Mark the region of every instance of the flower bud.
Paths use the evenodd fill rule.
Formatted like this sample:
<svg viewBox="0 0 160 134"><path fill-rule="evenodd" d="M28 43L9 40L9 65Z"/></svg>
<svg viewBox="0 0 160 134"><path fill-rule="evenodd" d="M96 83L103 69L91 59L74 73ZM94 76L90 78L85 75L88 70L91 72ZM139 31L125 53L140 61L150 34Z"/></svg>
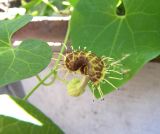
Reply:
<svg viewBox="0 0 160 134"><path fill-rule="evenodd" d="M74 96L75 97L79 96L85 91L85 87L81 87L81 80L77 78L72 79L68 84L67 87L67 91L70 96Z"/></svg>

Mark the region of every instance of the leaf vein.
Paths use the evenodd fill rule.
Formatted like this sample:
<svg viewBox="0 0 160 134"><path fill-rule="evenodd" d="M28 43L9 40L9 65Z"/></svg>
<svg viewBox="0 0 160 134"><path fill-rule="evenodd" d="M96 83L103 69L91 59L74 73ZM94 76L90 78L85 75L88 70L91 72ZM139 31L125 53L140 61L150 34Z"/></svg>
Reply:
<svg viewBox="0 0 160 134"><path fill-rule="evenodd" d="M8 46L10 46L8 43L2 40L0 40L0 42L1 42L7 45Z"/></svg>
<svg viewBox="0 0 160 134"><path fill-rule="evenodd" d="M133 29L131 27L127 19L126 18L126 23L129 30L130 31L133 43L133 45L135 53L136 55L138 52L136 46L135 38ZM137 58L135 60L137 63Z"/></svg>
<svg viewBox="0 0 160 134"><path fill-rule="evenodd" d="M12 55L13 53L13 58L10 64L2 76L2 79L4 76L5 78L6 72L7 74L9 67L10 69L13 64L15 60L15 54L13 49L11 49Z"/></svg>
<svg viewBox="0 0 160 134"><path fill-rule="evenodd" d="M17 52L18 50L21 51L28 53L32 55L37 56L43 59L47 60L47 58L37 54L31 52L27 50L19 49L18 47Z"/></svg>
<svg viewBox="0 0 160 134"><path fill-rule="evenodd" d="M109 28L112 24L116 22L117 19L115 19L112 21L103 28L102 31L100 31L91 43L91 46L93 46L93 45L98 38L102 35L105 30Z"/></svg>
<svg viewBox="0 0 160 134"><path fill-rule="evenodd" d="M31 69L30 64L29 64L24 60L16 57L17 61L18 59L19 61L25 63L28 67L30 73L31 71Z"/></svg>
<svg viewBox="0 0 160 134"><path fill-rule="evenodd" d="M113 41L111 49L109 56L111 56L113 51L116 44L116 42L118 38L119 33L121 28L121 25L123 21L123 19L121 19L117 28Z"/></svg>

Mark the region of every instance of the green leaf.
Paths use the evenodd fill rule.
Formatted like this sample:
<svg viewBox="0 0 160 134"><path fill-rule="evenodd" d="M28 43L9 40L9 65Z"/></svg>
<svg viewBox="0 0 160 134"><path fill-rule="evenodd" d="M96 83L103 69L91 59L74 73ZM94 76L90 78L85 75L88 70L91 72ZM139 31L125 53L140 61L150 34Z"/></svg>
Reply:
<svg viewBox="0 0 160 134"><path fill-rule="evenodd" d="M69 2L70 2L72 6L76 6L76 4L77 4L79 0L69 0Z"/></svg>
<svg viewBox="0 0 160 134"><path fill-rule="evenodd" d="M61 129L48 118L41 112L36 108L30 104L25 101L6 95L0 95L0 118L0 133L3 134L61 134L63 133Z"/></svg>
<svg viewBox="0 0 160 134"><path fill-rule="evenodd" d="M123 2L118 0L80 0L77 5L73 13L71 21L71 38L74 48L82 47L86 46L87 50L91 50L94 54L95 53L99 56L105 55L106 56L111 57L117 60L121 59L124 55L129 54L129 57L122 61L123 68L131 70L125 75L124 79L120 81L116 80L109 80L118 87L120 86L130 79L135 75L137 71L141 69L145 63L156 57L160 54L160 9L159 11L160 5L160 1L154 0L147 0L143 1L139 0L123 0ZM104 94L108 93L116 89L108 84L100 84ZM114 76L114 73L109 74Z"/></svg>
<svg viewBox="0 0 160 134"><path fill-rule="evenodd" d="M11 38L12 34L22 27L28 23L32 18L33 17L27 16L23 16L23 17L13 20L1 21L0 24L0 77L0 86L10 83L15 82L15 81L30 77L35 75L44 69L49 63L51 59L52 53L52 52L48 44L42 41L30 39L31 40L26 40L20 44L20 46L14 49L11 43Z"/></svg>
<svg viewBox="0 0 160 134"><path fill-rule="evenodd" d="M43 1L41 0L39 0L27 2L24 0L22 0L22 5L27 11L32 9L34 7L38 5Z"/></svg>

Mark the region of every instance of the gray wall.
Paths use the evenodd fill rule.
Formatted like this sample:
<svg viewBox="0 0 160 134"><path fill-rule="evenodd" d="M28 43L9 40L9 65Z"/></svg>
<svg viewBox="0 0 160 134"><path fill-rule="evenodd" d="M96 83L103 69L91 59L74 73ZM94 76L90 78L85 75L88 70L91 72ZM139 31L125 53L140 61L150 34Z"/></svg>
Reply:
<svg viewBox="0 0 160 134"><path fill-rule="evenodd" d="M89 89L80 97L75 98L68 96L65 85L58 81L54 85L47 87L42 86L30 97L29 101L33 104L39 108L47 115L52 119L68 134L160 134L160 64L156 63L149 63L131 80L119 90L109 94L106 96L104 101L100 101L98 100L94 102L93 101L92 95ZM35 78L31 78L21 81L27 93L35 84L36 80Z"/></svg>

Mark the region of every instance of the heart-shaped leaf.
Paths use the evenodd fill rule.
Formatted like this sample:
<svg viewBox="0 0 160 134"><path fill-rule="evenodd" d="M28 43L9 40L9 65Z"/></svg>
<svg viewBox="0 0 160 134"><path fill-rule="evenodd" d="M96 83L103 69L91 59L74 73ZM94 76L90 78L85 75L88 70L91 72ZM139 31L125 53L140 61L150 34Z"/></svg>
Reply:
<svg viewBox="0 0 160 134"><path fill-rule="evenodd" d="M22 42L20 46L14 49L11 43L11 38L12 34L22 27L28 23L32 18L33 17L27 16L23 16L23 17L16 19L12 20L2 21L0 23L0 86L20 80L29 77L36 75L38 73L48 65L51 59L52 53L52 52L48 44L42 41L30 39L31 40L26 40Z"/></svg>
<svg viewBox="0 0 160 134"><path fill-rule="evenodd" d="M36 108L30 104L25 101L6 95L0 95L0 102L1 106L0 111L0 133L3 134L48 134L61 134L63 133L57 125L56 125L48 118L41 112Z"/></svg>
<svg viewBox="0 0 160 134"><path fill-rule="evenodd" d="M129 54L129 57L122 61L123 67L124 69L131 70L126 74L124 79L120 81L116 80L109 80L118 87L130 79L131 79L134 74L146 63L150 60L156 57L160 54L160 9L159 11L160 5L160 1L154 0L144 0L146 1L138 0L80 0L76 6L72 16L71 23L71 38L74 48L78 48L80 46L86 46L88 50L93 52L99 56L105 55L106 56L111 57L117 60L121 59L124 55ZM114 88L108 84L101 84L102 89L104 94L105 94L114 90ZM113 72L110 74L114 76Z"/></svg>

